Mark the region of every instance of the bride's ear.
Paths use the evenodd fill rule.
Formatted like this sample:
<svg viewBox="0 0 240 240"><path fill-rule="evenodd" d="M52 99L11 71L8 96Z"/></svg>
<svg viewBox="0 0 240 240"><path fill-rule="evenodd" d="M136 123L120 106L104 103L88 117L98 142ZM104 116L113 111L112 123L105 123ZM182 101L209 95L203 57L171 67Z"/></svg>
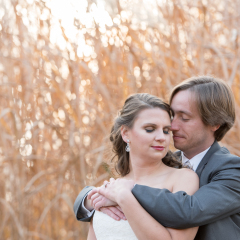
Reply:
<svg viewBox="0 0 240 240"><path fill-rule="evenodd" d="M123 125L122 127L121 125L121 135L124 142L128 142L127 141L129 138L129 128Z"/></svg>

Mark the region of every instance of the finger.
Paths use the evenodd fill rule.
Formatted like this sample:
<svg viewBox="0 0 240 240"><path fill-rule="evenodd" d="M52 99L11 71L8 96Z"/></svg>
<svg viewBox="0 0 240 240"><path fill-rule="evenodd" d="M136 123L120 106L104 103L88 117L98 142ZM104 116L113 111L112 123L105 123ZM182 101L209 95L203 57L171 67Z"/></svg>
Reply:
<svg viewBox="0 0 240 240"><path fill-rule="evenodd" d="M96 194L92 195L91 200L90 198L91 202L91 204L94 200L95 199L100 196L98 193L94 193Z"/></svg>
<svg viewBox="0 0 240 240"><path fill-rule="evenodd" d="M110 210L108 209L110 208L106 208L102 207L101 209L101 213L102 212L106 214L112 218L118 221L121 219L115 214L115 213Z"/></svg>
<svg viewBox="0 0 240 240"><path fill-rule="evenodd" d="M103 208L104 204L103 200L101 200L95 204L94 207L95 210L100 210L100 208Z"/></svg>
<svg viewBox="0 0 240 240"><path fill-rule="evenodd" d="M98 193L104 196L105 196L105 193L106 189L102 187L98 189Z"/></svg>
<svg viewBox="0 0 240 240"><path fill-rule="evenodd" d="M126 218L122 211L121 211L116 207L108 207L109 211L110 210L117 216L121 219L126 220Z"/></svg>
<svg viewBox="0 0 240 240"><path fill-rule="evenodd" d="M121 219L127 220L127 219L120 206L118 205L115 207L123 214L123 218Z"/></svg>
<svg viewBox="0 0 240 240"><path fill-rule="evenodd" d="M88 194L87 199L90 199L91 198L93 194L97 193L97 188L93 188Z"/></svg>
<svg viewBox="0 0 240 240"><path fill-rule="evenodd" d="M95 193L91 199L91 205L95 208L96 203L102 200L103 198L103 196L97 193L96 194Z"/></svg>
<svg viewBox="0 0 240 240"><path fill-rule="evenodd" d="M119 211L123 212L120 206L118 205L115 207L118 208Z"/></svg>
<svg viewBox="0 0 240 240"><path fill-rule="evenodd" d="M114 178L110 178L110 183L114 182L116 180Z"/></svg>
<svg viewBox="0 0 240 240"><path fill-rule="evenodd" d="M109 184L109 182L105 180L102 186L100 186L106 188L107 184Z"/></svg>
<svg viewBox="0 0 240 240"><path fill-rule="evenodd" d="M95 193L91 196L91 198L92 200L99 196L99 193L97 192Z"/></svg>
<svg viewBox="0 0 240 240"><path fill-rule="evenodd" d="M94 193L96 194L92 195L91 200L90 198L91 204L94 208L93 202L95 198L96 199L99 195L98 193Z"/></svg>
<svg viewBox="0 0 240 240"><path fill-rule="evenodd" d="M99 195L99 196L92 201L92 203L95 209L95 204L100 201L102 200L102 196Z"/></svg>

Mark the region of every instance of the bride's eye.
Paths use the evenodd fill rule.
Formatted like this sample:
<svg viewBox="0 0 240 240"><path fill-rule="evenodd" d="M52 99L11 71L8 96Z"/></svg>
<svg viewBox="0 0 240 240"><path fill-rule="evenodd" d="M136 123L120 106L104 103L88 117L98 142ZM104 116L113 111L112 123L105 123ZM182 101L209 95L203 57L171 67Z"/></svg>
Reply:
<svg viewBox="0 0 240 240"><path fill-rule="evenodd" d="M170 133L170 129L166 128L168 129L163 129L163 133L165 134L169 134Z"/></svg>
<svg viewBox="0 0 240 240"><path fill-rule="evenodd" d="M145 128L146 132L150 133L154 131L154 129L152 128L146 128L146 130Z"/></svg>

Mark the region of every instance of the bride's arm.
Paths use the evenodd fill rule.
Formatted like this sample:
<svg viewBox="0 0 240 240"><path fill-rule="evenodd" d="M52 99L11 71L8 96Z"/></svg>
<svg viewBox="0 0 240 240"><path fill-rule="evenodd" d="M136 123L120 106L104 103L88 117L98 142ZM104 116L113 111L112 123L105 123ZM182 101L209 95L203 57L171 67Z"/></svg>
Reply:
<svg viewBox="0 0 240 240"><path fill-rule="evenodd" d="M143 209L131 192L131 191L121 187L122 191L118 195L116 200L122 209L129 223L138 239L141 240L149 239L154 240L154 239L161 240L193 240L197 232L198 227L187 229L180 230L176 229L169 228L165 228ZM194 194L197 190L199 186L199 181L197 175L191 170L183 169L178 171L179 176L176 176L176 182L173 187L173 192L181 191L185 191L190 195Z"/></svg>
<svg viewBox="0 0 240 240"><path fill-rule="evenodd" d="M90 223L89 230L87 240L97 240L96 235L95 237L95 233L93 228L92 219Z"/></svg>

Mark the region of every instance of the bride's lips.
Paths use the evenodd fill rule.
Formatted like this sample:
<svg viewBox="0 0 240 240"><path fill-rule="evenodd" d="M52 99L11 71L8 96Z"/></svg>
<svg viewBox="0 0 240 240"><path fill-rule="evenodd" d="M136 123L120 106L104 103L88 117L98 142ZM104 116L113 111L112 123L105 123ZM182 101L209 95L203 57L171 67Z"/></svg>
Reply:
<svg viewBox="0 0 240 240"><path fill-rule="evenodd" d="M152 148L156 149L154 150L162 151L166 148L162 146L152 146Z"/></svg>

